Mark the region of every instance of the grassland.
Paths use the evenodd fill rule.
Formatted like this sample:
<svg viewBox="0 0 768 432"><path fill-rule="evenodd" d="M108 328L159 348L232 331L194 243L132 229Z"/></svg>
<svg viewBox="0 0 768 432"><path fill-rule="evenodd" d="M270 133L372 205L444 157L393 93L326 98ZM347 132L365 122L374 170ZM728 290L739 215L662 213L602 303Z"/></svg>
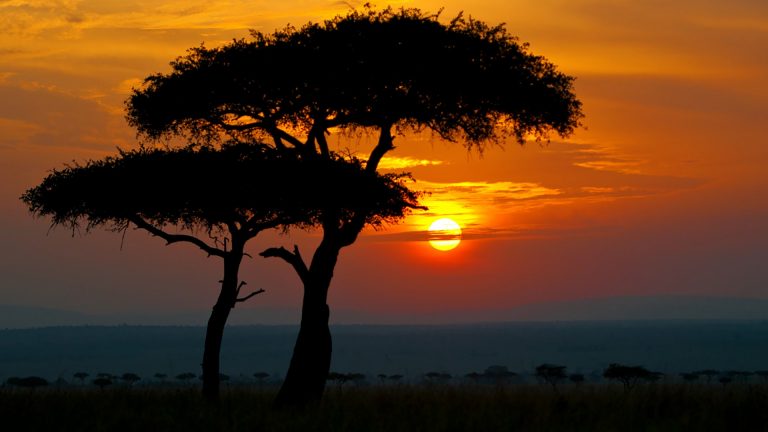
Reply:
<svg viewBox="0 0 768 432"><path fill-rule="evenodd" d="M253 387L231 388L224 391L221 403L214 405L205 403L194 388L114 388L105 390L78 388L8 389L0 389L0 429L7 431L377 431L737 431L768 431L768 386L761 384L698 385L660 383L640 386L627 393L619 385L568 385L557 392L542 385L488 386L394 386L330 389L322 403L302 411L275 411L270 407L275 389Z"/></svg>

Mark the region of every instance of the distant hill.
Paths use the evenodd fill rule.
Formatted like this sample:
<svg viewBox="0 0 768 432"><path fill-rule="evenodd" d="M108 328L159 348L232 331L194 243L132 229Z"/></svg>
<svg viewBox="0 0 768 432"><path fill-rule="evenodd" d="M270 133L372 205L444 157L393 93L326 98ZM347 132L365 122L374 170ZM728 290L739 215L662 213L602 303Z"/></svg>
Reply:
<svg viewBox="0 0 768 432"><path fill-rule="evenodd" d="M504 311L496 311L488 314L489 321L571 321L594 320L751 320L768 319L768 299L721 297L687 296L626 296L531 304Z"/></svg>
<svg viewBox="0 0 768 432"><path fill-rule="evenodd" d="M602 369L612 362L642 365L654 370L669 373L703 369L763 371L768 368L768 321L657 321L520 322L493 324L426 326L342 325L333 327L333 370L341 372L360 372L372 377L380 373L405 375L410 380L419 380L424 373L432 371L446 372L460 377L469 372L482 371L490 365L503 365L518 373L530 374L539 363L565 364L569 371L599 376ZM199 373L205 329L200 326L80 326L0 330L0 382L11 376L39 375L51 379L61 377L69 380L75 372L84 371L94 375L99 372L118 374L132 372L146 378L160 372L172 377L184 372ZM285 375L297 331L297 326L231 326L225 332L222 350L222 371L236 379L249 379L254 372L265 371L274 376Z"/></svg>
<svg viewBox="0 0 768 432"><path fill-rule="evenodd" d="M426 314L378 314L366 311L332 309L331 321L336 324L456 324L527 321L582 321L625 320L755 320L768 319L768 299L694 296L638 296L634 297L613 297L530 304L508 309L475 311L460 310ZM30 328L56 326L91 325L205 325L210 311L205 310L158 313L89 314L80 312L28 306L0 305L0 328ZM297 308L239 307L234 310L229 321L233 325L290 325L299 323L300 313Z"/></svg>

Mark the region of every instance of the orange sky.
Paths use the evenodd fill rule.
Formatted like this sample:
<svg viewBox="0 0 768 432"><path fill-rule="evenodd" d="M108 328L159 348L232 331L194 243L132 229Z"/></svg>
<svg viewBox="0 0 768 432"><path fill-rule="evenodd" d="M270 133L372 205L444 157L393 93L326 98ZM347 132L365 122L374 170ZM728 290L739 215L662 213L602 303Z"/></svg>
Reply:
<svg viewBox="0 0 768 432"><path fill-rule="evenodd" d="M768 88L764 80L768 73L768 3L761 0L716 1L712 0L648 1L610 0L474 1L471 5L453 0L377 3L420 7L433 12L443 6L446 19L462 10L491 23L506 22L509 30L577 79L576 92L584 103L585 127L566 141L488 149L482 156L426 135L399 137L387 165L413 171L419 188L434 192L425 202L431 209L385 231L366 234L342 255L330 296L331 308L374 312L396 322L399 314L481 319L485 314L532 302L624 295L691 294L765 298L768 282ZM130 89L151 73L168 70L167 62L202 42L211 47L248 34L249 27L264 31L345 13L348 1L242 1L0 0L0 235L4 245L0 262L0 304L21 304L87 311L160 311L168 309L206 309L213 303L220 263L187 246L168 247L138 231L129 233L121 249L121 236L104 232L73 238L61 229L47 234L47 222L30 218L17 196L64 162L113 154L116 146L135 147L135 137L122 118L122 104ZM257 314L260 307L299 307L299 282L283 262L247 260L243 274L250 286L268 289L241 312ZM464 227L464 241L452 252L435 252L423 241L426 225L441 215L452 217ZM312 234L296 233L289 236L268 235L254 241L253 252L267 246L299 244L308 250L315 240ZM363 152L370 148L371 141L332 137L331 144Z"/></svg>

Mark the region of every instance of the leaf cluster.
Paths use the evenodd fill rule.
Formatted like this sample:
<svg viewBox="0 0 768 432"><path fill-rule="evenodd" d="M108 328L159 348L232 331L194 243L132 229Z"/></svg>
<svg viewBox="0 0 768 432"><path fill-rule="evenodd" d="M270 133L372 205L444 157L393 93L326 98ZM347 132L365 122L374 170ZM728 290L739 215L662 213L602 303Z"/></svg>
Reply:
<svg viewBox="0 0 768 432"><path fill-rule="evenodd" d="M193 146L174 149L146 148L121 152L115 156L54 170L37 186L27 191L21 198L35 215L50 217L54 226L61 225L74 230L82 226L88 229L99 226L120 230L135 218L140 218L157 226L172 225L188 229L260 229L276 227L306 227L317 223L325 212L333 212L343 218L355 213L364 213L366 223L376 225L401 218L417 205L419 194L409 190L405 184L407 176L400 174L382 175L365 172L359 161L346 159L333 155L329 158L306 157L293 150L277 150L258 143L229 143L218 148Z"/></svg>
<svg viewBox="0 0 768 432"><path fill-rule="evenodd" d="M416 8L374 10L367 8L320 23L310 23L298 29L291 27L269 34L254 32L251 40L237 40L218 48L197 47L172 63L172 72L148 77L143 87L135 90L127 103L127 119L141 133L154 139L168 133L210 139L221 133L254 130L269 133L279 126L290 130L335 127L346 129L374 127L426 128L451 141L462 140L471 147L512 136L521 143L529 134L541 139L551 131L568 136L579 124L582 106L573 93L573 78L561 72L547 59L533 54L501 25L494 26L460 15L447 23Z"/></svg>

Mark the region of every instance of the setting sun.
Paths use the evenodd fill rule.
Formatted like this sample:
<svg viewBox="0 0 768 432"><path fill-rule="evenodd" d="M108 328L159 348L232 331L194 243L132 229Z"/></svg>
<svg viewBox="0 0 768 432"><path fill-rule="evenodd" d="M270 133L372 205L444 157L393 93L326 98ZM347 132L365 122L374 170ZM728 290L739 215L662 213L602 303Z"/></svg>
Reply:
<svg viewBox="0 0 768 432"><path fill-rule="evenodd" d="M428 228L430 245L435 249L441 251L448 251L454 249L460 244L462 231L458 223L448 218L442 218L433 222Z"/></svg>

